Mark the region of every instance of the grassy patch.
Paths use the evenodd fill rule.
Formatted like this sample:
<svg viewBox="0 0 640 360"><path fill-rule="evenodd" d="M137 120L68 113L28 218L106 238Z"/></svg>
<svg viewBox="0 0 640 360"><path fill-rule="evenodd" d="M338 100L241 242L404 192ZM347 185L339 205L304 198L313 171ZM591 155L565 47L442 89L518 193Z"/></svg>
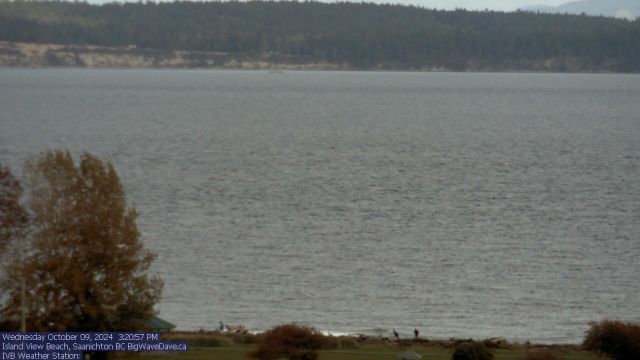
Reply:
<svg viewBox="0 0 640 360"><path fill-rule="evenodd" d="M245 345L234 345L230 347L195 348L186 352L166 353L151 353L129 354L125 357L140 360L247 360L247 355L254 347ZM319 360L397 360L396 354L405 350L394 345L365 345L357 348L347 349L324 350L319 352ZM439 346L413 346L411 350L422 355L424 360L450 360L452 350ZM574 350L558 350L557 352L562 355L564 360L603 360L605 359L593 353ZM525 348L515 349L498 349L494 351L495 360L519 360L525 356Z"/></svg>

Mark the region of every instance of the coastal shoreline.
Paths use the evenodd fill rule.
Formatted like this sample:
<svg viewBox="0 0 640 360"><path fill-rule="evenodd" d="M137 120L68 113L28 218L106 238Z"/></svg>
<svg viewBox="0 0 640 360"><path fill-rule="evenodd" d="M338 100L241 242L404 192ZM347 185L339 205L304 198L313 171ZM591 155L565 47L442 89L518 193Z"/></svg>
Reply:
<svg viewBox="0 0 640 360"><path fill-rule="evenodd" d="M377 336L361 334L339 334L323 333L323 335L330 339L329 343L337 343L345 341L358 346L392 346L409 347L416 346L450 348L454 346L457 342L474 341L482 342L490 348L499 349L519 350L535 348L540 348L570 351L582 351L582 344L568 343L520 342L510 341L503 337L493 337L485 339L457 338L442 339L425 337L402 337L398 339L391 336ZM175 341L193 341L205 344L212 341L219 342L223 345L229 345L234 343L251 344L255 342L261 333L241 330L227 331L201 329L196 331L180 330L174 330L161 334L166 340Z"/></svg>
<svg viewBox="0 0 640 360"><path fill-rule="evenodd" d="M169 51L131 46L125 47L114 47L89 45L25 43L0 41L0 68L44 69L51 68L95 69L131 69L246 70L269 71L276 73L287 71L355 71L400 72L466 73L470 72L483 73L543 73L615 74L619 73L606 70L584 70L577 66L567 67L565 71L557 71L557 61L569 61L572 59L551 59L506 67L486 67L480 66L464 69L440 67L412 67L400 64L379 64L364 68L351 66L347 64L338 64L303 56L275 56L269 53L256 55L236 53L193 51L173 50ZM634 74L622 72L618 74Z"/></svg>
<svg viewBox="0 0 640 360"><path fill-rule="evenodd" d="M599 360L603 359L600 354L584 349L581 345L565 344L512 343L504 342L499 338L482 340L460 339L437 340L421 337L417 338L406 338L355 336L330 336L326 338L321 348L317 350L318 358L322 360L355 360L376 359L380 360L397 359L402 354L415 354L415 358L432 359L450 359L455 350L466 344L474 344L494 355L494 359L528 359L529 355L552 356L552 358L583 360ZM255 334L241 334L225 331L211 331L201 330L192 332L184 331L172 331L161 334L162 340L173 341L186 341L189 345L188 360L204 360L214 358L222 358L230 360L246 360L255 349L265 341ZM159 360L149 356L146 360Z"/></svg>
<svg viewBox="0 0 640 360"><path fill-rule="evenodd" d="M228 69L251 70L354 70L346 65L339 65L316 61L310 59L289 57L275 61L268 56L258 57L220 52L182 51L168 51L133 47L112 47L88 45L71 45L27 43L17 43L0 41L0 67L9 68L87 68L144 69L148 68L159 69Z"/></svg>

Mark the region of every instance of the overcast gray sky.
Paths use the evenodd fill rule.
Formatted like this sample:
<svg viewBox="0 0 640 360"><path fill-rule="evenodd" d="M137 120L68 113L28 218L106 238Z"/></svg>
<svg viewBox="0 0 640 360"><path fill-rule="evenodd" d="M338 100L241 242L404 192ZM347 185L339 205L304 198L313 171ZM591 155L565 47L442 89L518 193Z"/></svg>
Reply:
<svg viewBox="0 0 640 360"><path fill-rule="evenodd" d="M447 9L464 8L472 10L482 10L486 8L493 10L512 11L524 6L539 5L546 5L557 6L574 0L364 0L367 2L371 1L377 3L409 4L418 5L429 8ZM112 2L112 0L87 0L91 3L101 3ZM171 0L154 0L157 1L173 1ZM333 0L322 0L321 1L330 2ZM360 0L350 0L356 2L360 2ZM138 1L136 0L127 0L130 1Z"/></svg>

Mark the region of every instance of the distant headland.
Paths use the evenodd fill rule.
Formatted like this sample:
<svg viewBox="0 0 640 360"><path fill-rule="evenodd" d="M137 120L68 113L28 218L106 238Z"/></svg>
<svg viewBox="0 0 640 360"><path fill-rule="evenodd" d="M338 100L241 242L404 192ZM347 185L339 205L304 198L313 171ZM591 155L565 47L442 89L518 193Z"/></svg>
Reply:
<svg viewBox="0 0 640 360"><path fill-rule="evenodd" d="M411 6L362 3L276 2L235 2L113 3L101 5L66 2L0 2L0 67L36 67L69 66L73 67L287 69L344 70L485 71L596 72L640 73L640 21L580 15L547 14L521 11L510 13L490 11L443 11Z"/></svg>

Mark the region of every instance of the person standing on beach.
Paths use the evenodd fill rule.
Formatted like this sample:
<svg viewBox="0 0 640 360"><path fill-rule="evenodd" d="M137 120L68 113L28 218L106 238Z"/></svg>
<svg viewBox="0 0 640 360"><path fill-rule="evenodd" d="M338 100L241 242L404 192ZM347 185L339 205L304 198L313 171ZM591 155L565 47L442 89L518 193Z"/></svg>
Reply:
<svg viewBox="0 0 640 360"><path fill-rule="evenodd" d="M415 330L414 328L414 333L415 339L418 339L419 337L419 332L417 328Z"/></svg>

